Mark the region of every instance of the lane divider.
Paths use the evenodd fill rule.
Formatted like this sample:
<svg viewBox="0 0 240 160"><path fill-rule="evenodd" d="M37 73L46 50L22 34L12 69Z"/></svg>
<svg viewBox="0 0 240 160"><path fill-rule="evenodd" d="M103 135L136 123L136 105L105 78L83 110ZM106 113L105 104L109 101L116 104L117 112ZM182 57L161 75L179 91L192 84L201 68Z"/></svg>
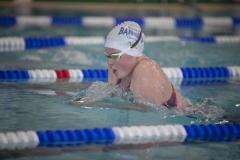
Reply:
<svg viewBox="0 0 240 160"><path fill-rule="evenodd" d="M4 132L0 132L0 150L17 150L34 148L41 147L75 147L83 145L89 145L94 144L99 145L116 144L144 144L151 143L174 142L182 143L184 142L188 143L193 142L221 142L225 141L229 142L238 141L240 138L240 123L226 123L224 124L208 124L178 125L180 124L172 125L142 126L131 126L129 127L125 126L121 127L103 128L84 129L62 130L31 131Z"/></svg>
<svg viewBox="0 0 240 160"><path fill-rule="evenodd" d="M86 45L103 44L104 42L104 37L98 36L93 36L91 37L0 37L0 52L13 51L21 51L31 49L36 49L54 47L68 46L77 45ZM240 43L240 36L215 36L201 37L179 36L181 37L173 36L147 36L146 38L146 42L191 42L206 43L210 44L223 43Z"/></svg>
<svg viewBox="0 0 240 160"><path fill-rule="evenodd" d="M69 82L95 81L106 81L108 78L108 73L107 69L57 69L53 70L49 69L36 69L34 70L0 70L0 80L27 80L31 82L54 82L58 80L69 80ZM197 80L201 80L206 79L204 80L225 79L240 79L240 66L230 66L228 67L192 67L170 68L162 68L167 77L173 81L177 81L180 85L182 82L182 80L190 80L192 79Z"/></svg>
<svg viewBox="0 0 240 160"><path fill-rule="evenodd" d="M208 26L228 26L230 27L240 25L240 17L174 17L140 17L136 18L126 17L105 17L107 16L101 17L88 16L76 17L44 16L0 16L0 26L12 26L16 25L23 26L45 26L56 25L54 26L63 25L75 25L80 26L103 27L110 27L123 22L124 21L135 21L140 25L144 27L151 28L164 28L168 29L183 28L200 28Z"/></svg>

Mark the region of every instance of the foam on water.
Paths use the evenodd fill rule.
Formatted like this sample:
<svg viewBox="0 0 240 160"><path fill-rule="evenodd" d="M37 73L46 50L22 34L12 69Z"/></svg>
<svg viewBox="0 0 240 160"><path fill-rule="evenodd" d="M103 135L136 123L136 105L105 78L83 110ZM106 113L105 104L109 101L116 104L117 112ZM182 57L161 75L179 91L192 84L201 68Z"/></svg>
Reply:
<svg viewBox="0 0 240 160"><path fill-rule="evenodd" d="M171 109L164 106L158 106L154 104L137 99L136 100L131 92L126 92L119 88L120 87L110 85L104 82L95 82L86 90L82 91L73 98L72 102L75 104L80 105L84 107L104 105L107 108L113 108L132 109L137 110L142 109L145 111L151 111L155 112L156 111L162 114L164 114L165 118L175 116L186 116L194 118L196 120L204 121L213 120L221 118L224 114L224 110L220 107L214 104L212 100L208 98L204 99L199 102L192 103L192 105L188 107L179 108L175 108ZM102 103L109 101L111 103ZM120 100L122 102L119 104Z"/></svg>
<svg viewBox="0 0 240 160"><path fill-rule="evenodd" d="M98 81L93 83L92 84L87 90L84 90L74 97L73 101L77 102L79 104L87 105L94 102L102 100L105 98L115 95L116 96L120 96L118 95L122 94L122 90L120 88L113 86L106 84L108 83Z"/></svg>
<svg viewBox="0 0 240 160"><path fill-rule="evenodd" d="M53 56L52 61L55 62L60 62L64 61L64 63L69 64L76 64L87 65L92 66L93 64L93 62L89 59L91 58L87 57L85 53L78 51L71 50L65 49L60 49L58 53Z"/></svg>
<svg viewBox="0 0 240 160"><path fill-rule="evenodd" d="M41 57L37 55L23 55L24 56L20 57L20 60L22 60L35 61L39 62L43 61Z"/></svg>
<svg viewBox="0 0 240 160"><path fill-rule="evenodd" d="M209 99L210 98L206 98L204 99L203 99L198 102L192 103L193 104L189 107L179 108L174 108L174 112L177 114L181 115L185 115L198 119L205 119L205 121L211 120L220 119L224 116L224 112L226 112L221 107L214 104L213 100Z"/></svg>

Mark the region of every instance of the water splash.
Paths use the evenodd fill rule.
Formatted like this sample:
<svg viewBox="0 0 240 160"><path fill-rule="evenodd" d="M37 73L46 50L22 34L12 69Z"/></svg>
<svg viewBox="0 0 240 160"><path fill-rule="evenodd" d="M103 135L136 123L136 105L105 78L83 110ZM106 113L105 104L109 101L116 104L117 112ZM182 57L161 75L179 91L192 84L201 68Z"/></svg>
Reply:
<svg viewBox="0 0 240 160"><path fill-rule="evenodd" d="M69 64L74 64L89 65L89 66L93 65L93 62L87 57L85 53L78 51L69 50L65 49L61 49L57 55L56 53L52 59L53 62L63 62L64 60L64 63Z"/></svg>
<svg viewBox="0 0 240 160"><path fill-rule="evenodd" d="M121 89L115 86L110 85L107 83L98 81L96 82L95 82L86 90L82 92L80 92L77 96L76 95L72 101L73 103L78 104L87 105L97 101L103 100L105 98L114 96L121 97L119 96L123 93Z"/></svg>
<svg viewBox="0 0 240 160"><path fill-rule="evenodd" d="M215 104L213 99L205 98L205 99L198 101L200 102L191 103L191 101L187 99L189 102L189 104L193 104L190 106L179 108L178 107L168 108L165 106L161 106L153 104L148 102L142 101L138 99L134 99L134 103L145 105L150 109L147 110L156 111L162 114L165 118L182 116L186 116L193 119L193 123L200 122L207 122L213 120L226 121L223 119L225 111L219 106L218 106Z"/></svg>
<svg viewBox="0 0 240 160"><path fill-rule="evenodd" d="M206 98L194 103L190 106L186 107L178 108L177 107L170 109L164 106L157 105L144 101L135 98L132 92L126 92L116 86L109 85L108 83L96 81L88 89L81 92L72 99L71 103L88 107L94 104L95 105L99 106L101 101L109 99L111 103L104 106L106 107L115 108L136 109L134 110L142 109L145 111L152 111L162 113L165 118L169 117L182 116L186 116L194 119L194 122L201 121L205 121L220 119L223 117L225 111L220 107L215 104L213 99ZM119 103L120 100L123 103ZM98 102L96 105L94 102Z"/></svg>
<svg viewBox="0 0 240 160"><path fill-rule="evenodd" d="M220 118L223 117L225 111L220 107L215 104L214 103L213 99L208 98L204 98L206 99L201 100L198 102L194 103L190 106L189 107L177 108L174 109L174 112L176 112L176 114L183 115L187 115L190 117L202 119L203 117L205 120L206 121L211 120L215 120Z"/></svg>

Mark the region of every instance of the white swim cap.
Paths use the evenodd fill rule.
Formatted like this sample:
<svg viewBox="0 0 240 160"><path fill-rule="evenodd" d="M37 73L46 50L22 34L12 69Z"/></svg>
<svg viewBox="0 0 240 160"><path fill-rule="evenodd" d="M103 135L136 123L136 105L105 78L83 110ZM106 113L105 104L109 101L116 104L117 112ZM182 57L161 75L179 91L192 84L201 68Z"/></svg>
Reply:
<svg viewBox="0 0 240 160"><path fill-rule="evenodd" d="M113 48L118 50L123 51L127 54L135 57L140 56L143 54L144 44L144 35L142 32L141 28L136 22L130 21L126 21L124 22L119 24L112 29L108 34L106 38L104 47L107 48Z"/></svg>

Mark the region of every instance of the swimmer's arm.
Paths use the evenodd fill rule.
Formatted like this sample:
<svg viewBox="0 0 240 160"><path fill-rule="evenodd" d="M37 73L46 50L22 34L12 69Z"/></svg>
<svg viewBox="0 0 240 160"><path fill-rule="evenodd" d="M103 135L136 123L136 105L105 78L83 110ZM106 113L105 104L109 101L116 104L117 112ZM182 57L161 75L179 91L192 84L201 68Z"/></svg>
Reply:
<svg viewBox="0 0 240 160"><path fill-rule="evenodd" d="M97 106L101 108L101 107L106 108L112 108L125 109L129 109L141 111L147 111L147 109L148 109L146 105L140 104L139 103L133 104L115 104L102 102L98 102L97 105ZM81 102L76 100L75 101L73 100L69 102L71 103L70 104L81 106L90 105L94 103L92 102L83 102L85 101Z"/></svg>

